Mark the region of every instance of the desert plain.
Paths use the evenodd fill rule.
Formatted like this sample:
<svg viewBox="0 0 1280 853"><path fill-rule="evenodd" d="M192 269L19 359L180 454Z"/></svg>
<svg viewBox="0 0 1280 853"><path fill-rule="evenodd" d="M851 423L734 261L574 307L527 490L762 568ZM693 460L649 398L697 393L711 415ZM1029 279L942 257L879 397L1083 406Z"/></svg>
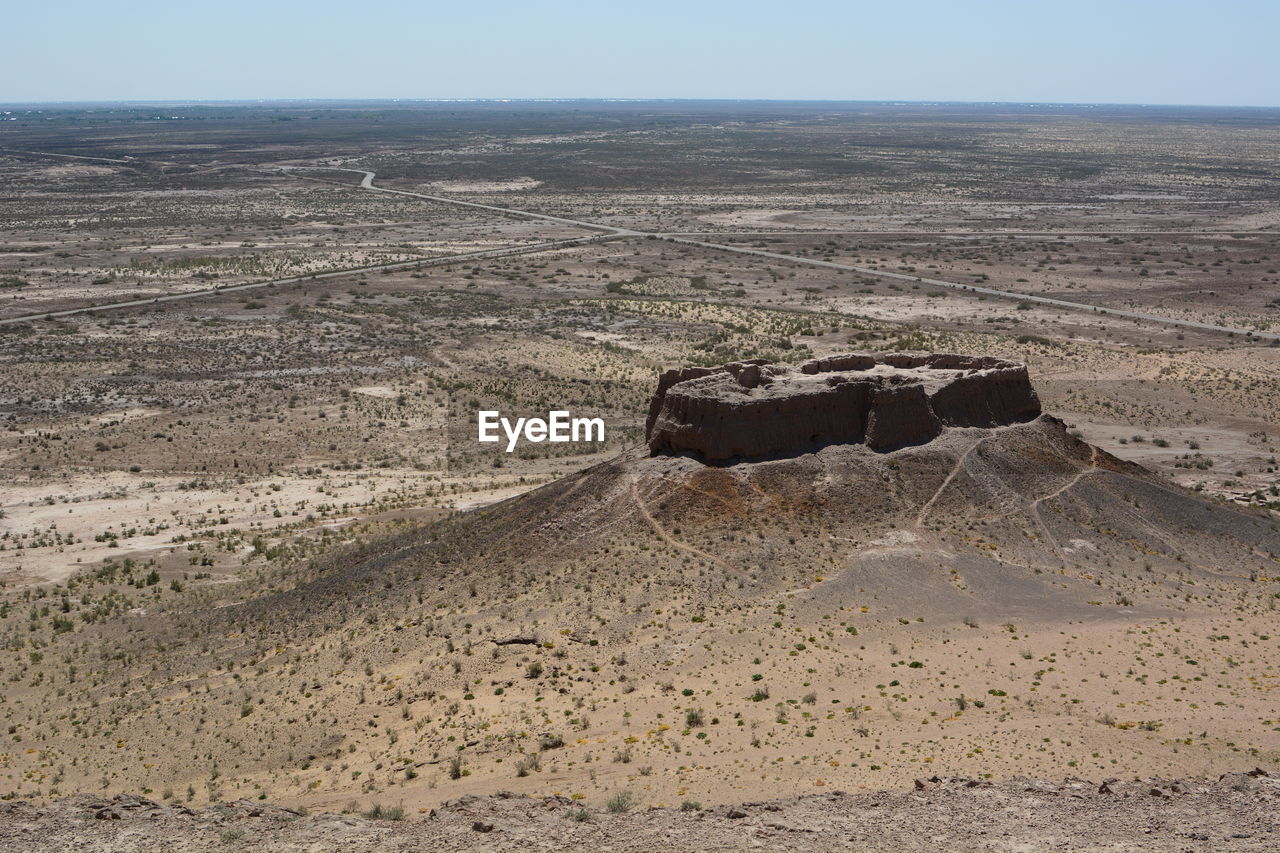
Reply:
<svg viewBox="0 0 1280 853"><path fill-rule="evenodd" d="M258 801L293 810L416 820L467 794L563 798L566 824L658 806L677 815L788 797L910 789L917 779L1211 779L1256 769L1280 775L1280 213L1276 206L1280 111L1249 109L699 102L300 103L11 107L0 124L0 719L0 796L35 805L74 795L143 797L176 809ZM759 358L786 365L851 352L949 352L1021 361L1059 431L953 432L921 448L722 467L647 456L644 415L662 370ZM606 421L605 442L503 446L476 442L476 412L491 409L531 417L559 408ZM1009 457L974 467L988 441ZM1226 791L1251 797L1263 774Z"/></svg>

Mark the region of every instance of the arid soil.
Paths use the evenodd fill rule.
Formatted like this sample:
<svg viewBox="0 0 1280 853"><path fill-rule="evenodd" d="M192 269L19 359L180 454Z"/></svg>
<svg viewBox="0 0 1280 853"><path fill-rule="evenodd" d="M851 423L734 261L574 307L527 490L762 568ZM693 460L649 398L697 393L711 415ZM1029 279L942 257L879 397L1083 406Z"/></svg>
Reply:
<svg viewBox="0 0 1280 853"><path fill-rule="evenodd" d="M332 832L335 846L455 844L413 832L451 826L458 849L491 849L533 830L512 817L473 833L464 809L547 812L546 843L596 849L607 832L641 850L664 831L697 846L819 844L811 832L759 837L762 808L731 820L724 809L781 797L797 821L849 823L850 849L911 849L910 829L980 815L942 845L991 849L975 830L1000 825L1011 849L1112 843L1115 849L1267 849L1248 814L1273 795L1266 776L1176 796L1022 793L1001 778L1205 778L1280 765L1276 607L1280 605L1280 349L1265 341L794 263L800 257L1273 333L1280 329L1280 225L1273 200L1280 118L1274 111L858 105L478 105L198 106L160 125L143 108L19 110L0 130L0 321L0 385L0 796L22 821L46 808L55 825L40 832L54 848L151 843L134 808L115 822L60 820L116 795L156 800L167 815L144 826L194 834L193 850L249 844L264 825ZM948 352L1025 362L1047 418L997 431L967 427L892 453L833 447L783 460L706 467L684 457L646 458L645 409L663 370L756 358L789 365L849 352ZM371 191L335 168L377 171L379 186L775 252L768 259L634 235L523 254L422 267L393 265L596 233L567 224ZM476 411L541 417L552 407L606 420L605 443L500 447L476 443ZM23 315L344 270L337 276L47 320ZM214 807L242 800L276 804L227 842ZM910 789L933 776L964 776L995 787ZM532 797L447 807L443 803L501 791ZM1076 810L1018 829L1050 804ZM404 805L406 822L359 818ZM347 814L294 820L278 807ZM959 808L929 817L918 797Z"/></svg>
<svg viewBox="0 0 1280 853"><path fill-rule="evenodd" d="M251 800L238 800L198 811L122 794L110 799L81 795L49 805L0 804L0 845L16 845L32 853L193 851L359 851L363 853L408 853L412 851L612 851L642 853L658 849L674 851L851 851L882 853L943 850L1000 853L1063 850L1079 853L1183 853L1187 851L1272 851L1280 841L1280 784L1263 774L1235 773L1213 780L1152 779L1050 782L1028 779L995 782L954 777L919 779L911 790L855 794L839 791L707 809L691 804L682 809L591 811L565 797L533 798L509 794L458 798L424 814L305 813Z"/></svg>

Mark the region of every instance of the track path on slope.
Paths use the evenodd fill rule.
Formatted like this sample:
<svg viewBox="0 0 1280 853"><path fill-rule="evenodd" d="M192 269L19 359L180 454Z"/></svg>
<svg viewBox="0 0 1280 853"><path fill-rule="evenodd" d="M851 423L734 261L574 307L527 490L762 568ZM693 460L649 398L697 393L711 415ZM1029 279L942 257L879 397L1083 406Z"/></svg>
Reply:
<svg viewBox="0 0 1280 853"><path fill-rule="evenodd" d="M1178 319L979 286L773 252L765 250L704 241L662 232L648 232L529 211L377 186L373 182L377 174L370 170L333 167L282 166L280 171L343 171L362 175L359 188L370 191L411 197L434 202L565 224L604 233L588 237L450 256L446 258L363 267L312 276L300 276L219 288L212 288L158 297L11 317L0 321L0 325L75 315L89 312L139 307L158 302L191 299L222 292L283 285L370 270L406 268L418 265L433 265L549 250L584 242L631 237L655 237L676 244L766 258L771 260L858 273L869 276L927 284L959 291L1051 306L1071 310L1279 342L1280 334ZM42 152L20 152L37 156Z"/></svg>
<svg viewBox="0 0 1280 853"><path fill-rule="evenodd" d="M1037 506L1044 501L1049 500L1058 496L1074 486L1084 477L1089 474L1094 473L1097 469L1097 448L1090 444L1090 458L1088 467L1081 469L1065 484L1052 492L1041 497L1037 498L1032 501L1032 506Z"/></svg>
<svg viewBox="0 0 1280 853"><path fill-rule="evenodd" d="M653 516L640 495L636 484L632 483L630 488L633 499L643 517L659 537L665 542L675 548L707 560L729 571L733 571L732 567L720 558L678 540L671 535Z"/></svg>
<svg viewBox="0 0 1280 853"><path fill-rule="evenodd" d="M1090 456L1087 466L1079 470L1060 487L1045 495L1031 500L1026 506L1035 524L1040 530L1043 537L1064 564L1069 564L1055 538L1049 530L1040 513L1040 507L1043 502L1058 497L1074 487L1085 477L1097 471L1098 452L1096 447L1090 446ZM921 508L915 523L916 528L923 527L928 516L933 507L954 481L962 473L968 473L968 461L970 456L984 444L985 438L972 445L962 453L937 489Z"/></svg>
<svg viewBox="0 0 1280 853"><path fill-rule="evenodd" d="M983 439L970 446L957 460L936 491L925 503L921 508L914 526L919 527L923 525L928 514L936 502L959 474L966 469L968 457L983 444Z"/></svg>

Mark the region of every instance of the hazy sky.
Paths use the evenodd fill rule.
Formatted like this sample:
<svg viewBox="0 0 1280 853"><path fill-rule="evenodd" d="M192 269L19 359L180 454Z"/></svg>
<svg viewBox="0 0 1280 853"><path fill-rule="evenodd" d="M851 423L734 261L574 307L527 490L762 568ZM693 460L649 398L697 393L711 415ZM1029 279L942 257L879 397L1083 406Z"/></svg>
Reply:
<svg viewBox="0 0 1280 853"><path fill-rule="evenodd" d="M473 98L606 97L1030 101L1247 105L1280 106L1280 0L1042 0L771 2L708 0L618 2L459 0L452 2L237 0L10 0L0 18L0 102L63 100L318 98Z"/></svg>

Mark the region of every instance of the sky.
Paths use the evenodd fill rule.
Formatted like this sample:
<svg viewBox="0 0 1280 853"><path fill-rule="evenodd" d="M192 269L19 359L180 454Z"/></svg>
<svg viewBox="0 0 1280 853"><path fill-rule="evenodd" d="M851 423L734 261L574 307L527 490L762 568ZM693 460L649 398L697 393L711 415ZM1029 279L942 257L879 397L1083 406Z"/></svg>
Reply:
<svg viewBox="0 0 1280 853"><path fill-rule="evenodd" d="M0 42L0 102L361 98L687 98L1115 103L1280 106L1280 0L1071 0L936 0L648 1L509 0L366 0L362 2L246 0L6 0Z"/></svg>

